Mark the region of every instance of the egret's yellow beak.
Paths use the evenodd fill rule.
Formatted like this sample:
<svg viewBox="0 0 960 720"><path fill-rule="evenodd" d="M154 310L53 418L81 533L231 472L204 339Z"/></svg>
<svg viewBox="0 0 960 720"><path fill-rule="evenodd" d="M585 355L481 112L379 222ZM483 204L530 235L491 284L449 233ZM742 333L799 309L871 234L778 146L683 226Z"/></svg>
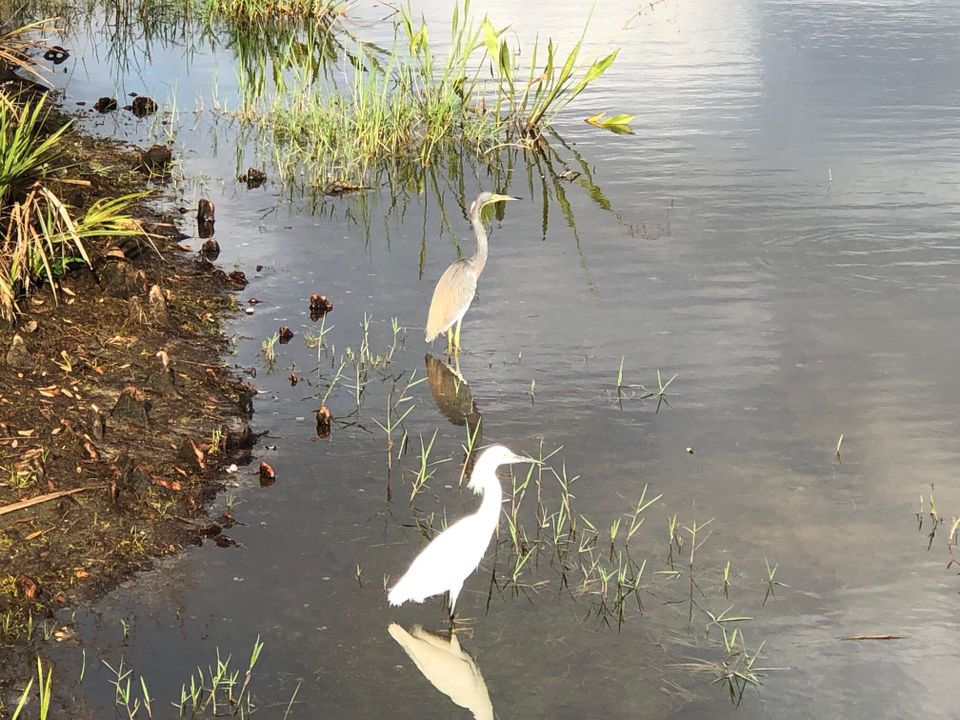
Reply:
<svg viewBox="0 0 960 720"><path fill-rule="evenodd" d="M514 454L516 453L511 453L510 457L505 460L510 463L525 463L542 464L542 462L538 460L525 456Z"/></svg>
<svg viewBox="0 0 960 720"><path fill-rule="evenodd" d="M498 194L492 194L488 202L508 201L519 200L522 198L510 196Z"/></svg>

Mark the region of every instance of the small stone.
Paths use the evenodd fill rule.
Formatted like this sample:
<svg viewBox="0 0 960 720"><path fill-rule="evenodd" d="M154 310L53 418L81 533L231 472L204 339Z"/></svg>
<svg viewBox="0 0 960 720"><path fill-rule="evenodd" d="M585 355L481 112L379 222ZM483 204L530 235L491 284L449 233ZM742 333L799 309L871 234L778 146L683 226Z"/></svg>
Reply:
<svg viewBox="0 0 960 720"><path fill-rule="evenodd" d="M245 307L244 310L245 314L249 315L253 315L255 312L254 308L250 307Z"/></svg>
<svg viewBox="0 0 960 720"><path fill-rule="evenodd" d="M295 334L286 326L281 326L278 331L278 339L280 344L288 344Z"/></svg>
<svg viewBox="0 0 960 720"><path fill-rule="evenodd" d="M245 287L248 283L244 273L238 270L230 272L227 276L227 279L232 283L241 287Z"/></svg>
<svg viewBox="0 0 960 720"><path fill-rule="evenodd" d="M11 342L11 346L6 355L6 361L9 366L15 369L25 371L33 369L36 365L34 358L28 351L22 338L19 334L15 334Z"/></svg>

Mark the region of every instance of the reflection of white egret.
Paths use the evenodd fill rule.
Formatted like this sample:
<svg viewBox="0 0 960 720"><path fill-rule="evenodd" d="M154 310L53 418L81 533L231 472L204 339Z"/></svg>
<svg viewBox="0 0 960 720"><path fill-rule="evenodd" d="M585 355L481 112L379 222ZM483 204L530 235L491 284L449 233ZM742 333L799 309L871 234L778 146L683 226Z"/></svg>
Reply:
<svg viewBox="0 0 960 720"><path fill-rule="evenodd" d="M498 523L503 491L495 472L500 465L521 462L537 462L529 458L517 455L502 445L493 445L483 451L477 460L467 487L484 496L478 511L459 520L433 539L429 545L418 555L407 571L388 593L390 605L399 605L410 600L420 603L432 596L449 591L449 604L451 619L464 581L479 565Z"/></svg>
<svg viewBox="0 0 960 720"><path fill-rule="evenodd" d="M439 634L425 630L418 625L414 625L409 632L393 622L388 629L389 634L404 650L427 680L457 705L469 710L477 720L492 720L494 716L492 705L485 682L473 658L461 648L455 633Z"/></svg>

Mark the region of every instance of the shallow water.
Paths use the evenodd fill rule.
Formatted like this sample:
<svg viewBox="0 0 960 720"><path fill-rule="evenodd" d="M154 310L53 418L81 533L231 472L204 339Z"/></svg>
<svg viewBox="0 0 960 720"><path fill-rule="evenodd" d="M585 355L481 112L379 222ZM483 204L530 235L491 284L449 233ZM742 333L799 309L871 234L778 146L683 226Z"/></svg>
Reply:
<svg viewBox="0 0 960 720"><path fill-rule="evenodd" d="M572 215L520 163L500 191L524 197L491 225L491 257L464 327L460 368L483 420L483 438L530 454L563 446L550 464L575 476L576 511L605 529L636 502L644 486L661 495L630 548L648 562L642 616L633 605L619 630L590 615L596 603L565 590L549 562L525 568L524 582L545 584L525 593L489 591L494 552L465 587L458 606L474 627L459 643L474 658L495 716L610 717L955 717L960 714L955 637L960 587L941 527L929 551L914 514L933 483L941 514L960 513L955 477L960 429L955 363L960 348L957 244L960 77L960 10L953 3L740 1L729 3L665 2L629 21L622 7L598 9L588 37L591 52L623 47L611 72L558 117L559 153L576 170L578 154L592 170L592 182L561 184ZM216 202L222 266L242 268L253 281L238 299L263 301L233 323L237 365L258 368L255 424L270 433L257 452L277 470L277 484L260 489L251 465L227 491L242 526L227 531L243 548L204 546L162 563L76 618L86 648L114 664L121 656L150 682L152 696L171 701L195 665L213 663L217 650L245 659L258 633L267 645L254 684L264 716L279 717L299 682L294 716L470 717L426 681L387 627L445 629L441 604L387 608L383 576L399 574L419 548L408 498L421 447L436 430L434 476L415 502L419 512L456 517L474 505L456 490L466 431L437 406L426 382L411 388L410 449L392 468L393 501L386 502L384 414L392 384L374 372L359 410L345 379L327 400L338 422L329 441L316 438L312 415L336 365L307 346L309 293L322 291L336 303L326 322L336 354L360 346L364 313L370 315L373 352L391 346L390 317L406 327L387 373L391 379L425 375L422 329L433 284L460 245L473 250L463 208L489 180L471 164L433 190L392 200L386 189L326 202L318 215L271 184L253 192L236 182L236 128L211 114L212 97L236 94L230 51L153 42L150 55L120 70L102 45L79 36L62 82L68 101L133 90L177 102L187 205L204 193ZM681 664L722 657L716 625L705 639L708 616L730 606L753 619L740 625L751 651L765 641L763 665L777 667L735 707L711 678ZM690 617L687 581L653 575L666 566L668 517L712 523L697 556L697 602ZM481 7L527 42L539 31L569 46L582 24L580 3L553 3L549 22L501 1ZM581 119L600 110L634 113L634 136L619 137L589 127ZM356 33L376 43L389 39L380 4L352 10ZM106 669L90 662L80 691L96 706L113 703ZM615 385L622 357L624 384L652 386L677 374L663 407L631 388L619 403ZM297 332L269 373L257 352L280 324ZM145 142L160 126L100 119L87 124ZM443 27L448 11L440 3L422 8L431 27ZM466 704L487 717L484 688L476 684ZM840 636L888 633L906 636L890 641L842 641ZM718 590L726 561L733 571L729 600ZM555 510L560 494L545 474L544 499ZM774 596L767 598L767 563L778 566ZM508 574L505 545L497 554L497 571ZM64 662L77 662L80 650L64 648ZM451 220L452 234L440 222L439 202ZM248 143L240 167L257 163ZM290 388L291 368L309 381Z"/></svg>

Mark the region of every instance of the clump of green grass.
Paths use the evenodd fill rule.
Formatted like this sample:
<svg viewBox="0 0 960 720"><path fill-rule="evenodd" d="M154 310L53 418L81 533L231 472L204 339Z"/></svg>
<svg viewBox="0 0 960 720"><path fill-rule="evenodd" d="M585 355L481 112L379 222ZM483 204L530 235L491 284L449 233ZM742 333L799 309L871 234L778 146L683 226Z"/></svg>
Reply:
<svg viewBox="0 0 960 720"><path fill-rule="evenodd" d="M44 99L31 99L20 105L10 96L0 96L0 234L0 317L10 322L18 315L20 298L43 282L48 282L57 298L56 282L72 265L91 262L85 245L91 238L126 236L143 234L142 228L124 211L140 194L96 200L86 211L79 211L62 200L56 189L64 184L84 184L61 177L66 169L61 150L69 124L61 125L50 131L44 129L52 120Z"/></svg>
<svg viewBox="0 0 960 720"><path fill-rule="evenodd" d="M346 11L348 3L341 0L184 0L193 11L208 17L220 18L228 21L255 24L281 18L289 18L319 20L337 16Z"/></svg>
<svg viewBox="0 0 960 720"><path fill-rule="evenodd" d="M416 22L409 8L400 8L394 31L394 43L385 63L363 51L350 55L339 70L328 73L328 82L318 82L315 66L292 64L274 92L266 93L261 83L242 83L245 91L240 107L230 112L247 126L263 133L264 146L284 181L329 191L364 187L374 169L416 174L415 169L433 165L450 152L470 151L480 158L503 144L535 148L557 113L600 77L615 62L616 51L582 68L579 64L583 35L564 58L550 39L544 51L535 43L528 68L519 65L520 47L510 47L486 16L477 22L467 2L454 5L445 56L435 51L425 21Z"/></svg>

